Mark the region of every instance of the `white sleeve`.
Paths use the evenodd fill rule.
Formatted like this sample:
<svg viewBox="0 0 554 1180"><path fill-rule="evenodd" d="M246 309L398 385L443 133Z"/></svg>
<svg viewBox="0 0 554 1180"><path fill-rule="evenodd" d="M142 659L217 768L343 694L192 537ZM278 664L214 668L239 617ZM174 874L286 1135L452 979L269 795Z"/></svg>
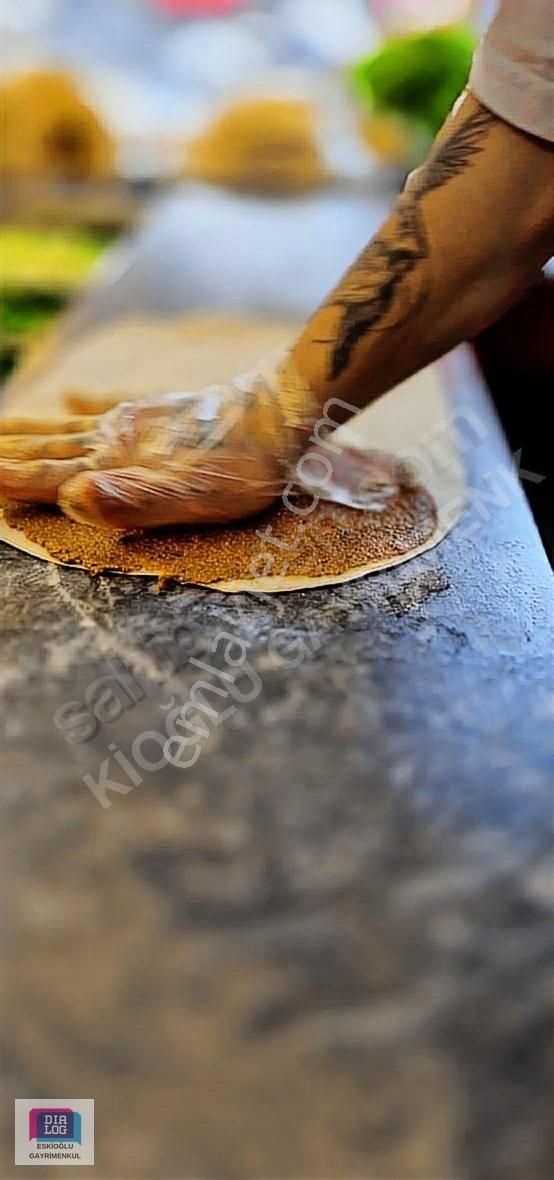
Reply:
<svg viewBox="0 0 554 1180"><path fill-rule="evenodd" d="M497 13L475 54L469 84L471 90L482 104L516 127L546 140L554 141L554 0L501 0Z"/></svg>

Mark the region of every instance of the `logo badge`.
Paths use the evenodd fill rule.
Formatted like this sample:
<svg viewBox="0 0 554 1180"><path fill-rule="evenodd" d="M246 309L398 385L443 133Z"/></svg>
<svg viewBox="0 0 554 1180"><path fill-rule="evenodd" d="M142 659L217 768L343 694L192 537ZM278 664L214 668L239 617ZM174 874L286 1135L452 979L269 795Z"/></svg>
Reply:
<svg viewBox="0 0 554 1180"><path fill-rule="evenodd" d="M94 1163L94 1099L15 1099L15 1164L59 1165L90 1165Z"/></svg>

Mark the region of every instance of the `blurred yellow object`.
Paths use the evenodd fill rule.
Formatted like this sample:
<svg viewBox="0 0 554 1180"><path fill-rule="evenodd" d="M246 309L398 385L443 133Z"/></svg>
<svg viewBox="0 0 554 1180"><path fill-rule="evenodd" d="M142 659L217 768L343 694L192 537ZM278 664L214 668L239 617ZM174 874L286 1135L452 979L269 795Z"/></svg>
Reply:
<svg viewBox="0 0 554 1180"><path fill-rule="evenodd" d="M328 178L328 172L316 138L313 106L304 101L275 98L241 100L222 112L205 132L189 142L187 149L186 171L189 176L213 183L239 188L275 193L303 191L322 185Z"/></svg>
<svg viewBox="0 0 554 1180"><path fill-rule="evenodd" d="M407 120L400 115L385 113L363 115L360 121L360 130L363 142L384 162L403 166L409 159L413 149L414 132Z"/></svg>
<svg viewBox="0 0 554 1180"><path fill-rule="evenodd" d="M0 108L2 116L2 136L0 163L3 174L14 179L85 180L105 178L113 174L114 150L112 139L93 110L81 97L77 86L70 75L56 71L34 71L15 75L4 80L0 86Z"/></svg>
<svg viewBox="0 0 554 1180"><path fill-rule="evenodd" d="M100 236L74 230L38 229L16 226L2 226L0 232L1 279L4 289L70 290L85 280L92 266L104 247L104 241Z"/></svg>

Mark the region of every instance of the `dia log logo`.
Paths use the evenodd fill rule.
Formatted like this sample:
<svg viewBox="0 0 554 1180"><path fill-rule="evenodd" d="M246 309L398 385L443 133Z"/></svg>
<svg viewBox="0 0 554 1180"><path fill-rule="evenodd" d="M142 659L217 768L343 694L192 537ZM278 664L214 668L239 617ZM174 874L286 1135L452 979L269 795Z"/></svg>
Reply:
<svg viewBox="0 0 554 1180"><path fill-rule="evenodd" d="M94 1099L53 1099L35 1100L15 1099L15 1164L60 1165L89 1165L94 1163Z"/></svg>
<svg viewBox="0 0 554 1180"><path fill-rule="evenodd" d="M69 1108L33 1108L29 1113L29 1140L47 1140L51 1143L53 1139L59 1139L67 1143L76 1143L81 1144L81 1117L80 1113Z"/></svg>

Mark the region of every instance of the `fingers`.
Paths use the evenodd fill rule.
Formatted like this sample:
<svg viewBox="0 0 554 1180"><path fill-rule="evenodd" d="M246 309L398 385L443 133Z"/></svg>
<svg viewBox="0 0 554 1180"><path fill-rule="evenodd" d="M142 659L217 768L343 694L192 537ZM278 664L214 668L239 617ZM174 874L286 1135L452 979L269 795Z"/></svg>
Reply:
<svg viewBox="0 0 554 1180"><path fill-rule="evenodd" d="M87 466L86 453L92 450L94 442L94 418L81 418L58 422L15 418L0 423L0 494L9 498L44 503L56 503L58 490L62 483Z"/></svg>
<svg viewBox="0 0 554 1180"><path fill-rule="evenodd" d="M90 394L79 391L70 391L65 394L64 401L67 408L73 414L99 414L113 408L122 401L129 400L129 395L121 393L103 394Z"/></svg>
<svg viewBox="0 0 554 1180"><path fill-rule="evenodd" d="M94 448L95 433L91 431L86 433L76 434L20 435L14 434L0 439L0 457L16 460L25 460L43 458L52 458L67 459L82 456Z"/></svg>
<svg viewBox="0 0 554 1180"><path fill-rule="evenodd" d="M96 418L91 416L66 419L58 421L50 419L46 420L27 418L16 418L0 419L0 438L10 435L33 435L68 434L90 431L95 426Z"/></svg>
<svg viewBox="0 0 554 1180"><path fill-rule="evenodd" d="M66 481L87 467L89 461L85 458L74 459L40 459L22 462L8 459L0 459L0 494L8 498L39 503L56 503L60 486Z"/></svg>
<svg viewBox="0 0 554 1180"><path fill-rule="evenodd" d="M71 479L60 491L59 502L64 512L71 518L81 522L107 528L122 529L150 528L173 524L223 523L260 511L271 503L279 493L281 485L256 477L253 472L249 478L225 471L192 469L184 479L139 466L102 471L86 471Z"/></svg>

